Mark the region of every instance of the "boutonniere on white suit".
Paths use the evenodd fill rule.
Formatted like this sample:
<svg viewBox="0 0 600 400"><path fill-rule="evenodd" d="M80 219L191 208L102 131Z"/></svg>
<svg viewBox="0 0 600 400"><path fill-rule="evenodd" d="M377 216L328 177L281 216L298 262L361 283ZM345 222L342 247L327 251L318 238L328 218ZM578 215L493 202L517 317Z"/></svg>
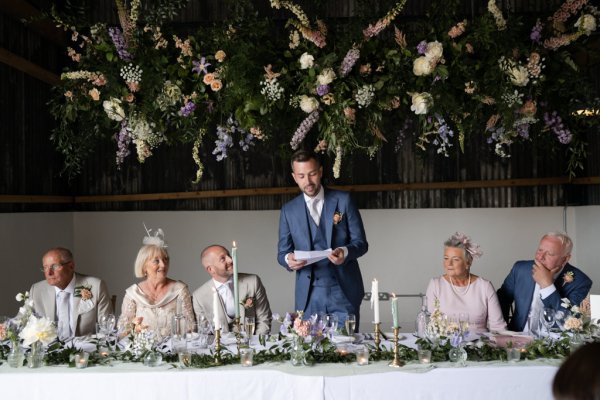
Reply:
<svg viewBox="0 0 600 400"><path fill-rule="evenodd" d="M343 213L337 211L334 213L333 220L334 225L336 225L342 221L343 217Z"/></svg>
<svg viewBox="0 0 600 400"><path fill-rule="evenodd" d="M249 297L244 300L244 301L240 303L246 310L250 309L254 307L254 301L253 297Z"/></svg>
<svg viewBox="0 0 600 400"><path fill-rule="evenodd" d="M85 284L75 287L74 296L80 298L81 300L79 304L79 313L84 313L90 310L94 307L93 295L91 289L91 285L86 285Z"/></svg>

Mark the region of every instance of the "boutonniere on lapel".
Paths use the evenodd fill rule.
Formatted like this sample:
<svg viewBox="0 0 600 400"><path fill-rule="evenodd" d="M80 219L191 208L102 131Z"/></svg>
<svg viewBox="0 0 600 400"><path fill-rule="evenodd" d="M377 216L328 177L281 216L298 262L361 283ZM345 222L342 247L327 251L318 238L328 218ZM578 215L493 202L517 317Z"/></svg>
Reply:
<svg viewBox="0 0 600 400"><path fill-rule="evenodd" d="M244 300L244 301L240 303L245 309L249 309L254 307L254 299L251 297L249 297Z"/></svg>
<svg viewBox="0 0 600 400"><path fill-rule="evenodd" d="M574 281L574 272L572 271L567 271L563 276L563 286Z"/></svg>
<svg viewBox="0 0 600 400"><path fill-rule="evenodd" d="M333 224L336 225L342 221L343 217L343 213L336 211L333 216Z"/></svg>
<svg viewBox="0 0 600 400"><path fill-rule="evenodd" d="M74 296L81 299L79 306L79 314L84 313L92 309L94 305L93 296L90 285L84 285L86 284L75 287L74 292Z"/></svg>
<svg viewBox="0 0 600 400"><path fill-rule="evenodd" d="M75 287L74 294L75 297L79 297L84 301L91 300L93 296L91 290L91 286L87 285L83 285Z"/></svg>

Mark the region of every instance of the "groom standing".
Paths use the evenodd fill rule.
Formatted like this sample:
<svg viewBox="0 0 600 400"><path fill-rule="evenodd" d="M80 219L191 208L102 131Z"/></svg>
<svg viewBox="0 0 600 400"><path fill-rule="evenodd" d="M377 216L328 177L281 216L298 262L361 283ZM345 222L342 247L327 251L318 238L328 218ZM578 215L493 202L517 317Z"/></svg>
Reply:
<svg viewBox="0 0 600 400"><path fill-rule="evenodd" d="M303 310L307 316L320 312L337 315L340 325L344 323L347 314L355 314L358 330L360 306L364 293L363 282L357 259L368 251L368 246L360 213L347 192L326 189L321 185L322 167L315 154L300 150L292 155L291 164L293 178L303 193L284 205L281 210L279 227L278 262L289 271L296 271L295 310ZM296 260L294 250L310 251L333 249L327 258L309 265L304 260Z"/></svg>
<svg viewBox="0 0 600 400"><path fill-rule="evenodd" d="M561 298L568 298L572 305L579 305L587 295L592 285L592 281L582 271L568 263L570 258L573 245L572 241L566 234L558 232L549 232L542 237L535 255L535 259L528 261L517 261L497 293L505 320L508 322L508 329L515 331L526 331L538 333L541 309L551 308L557 311L562 309L561 304ZM514 301L514 312L509 321L509 311Z"/></svg>

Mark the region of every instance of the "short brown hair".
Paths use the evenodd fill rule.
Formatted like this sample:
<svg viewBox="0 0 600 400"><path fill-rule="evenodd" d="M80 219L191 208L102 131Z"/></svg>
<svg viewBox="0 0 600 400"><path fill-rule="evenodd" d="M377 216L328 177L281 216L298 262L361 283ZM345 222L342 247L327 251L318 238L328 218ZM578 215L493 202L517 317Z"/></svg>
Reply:
<svg viewBox="0 0 600 400"><path fill-rule="evenodd" d="M311 160L315 160L318 165L318 167L321 167L321 162L318 156L313 152L305 150L299 150L292 154L290 164L293 172L293 163L296 162L307 162Z"/></svg>

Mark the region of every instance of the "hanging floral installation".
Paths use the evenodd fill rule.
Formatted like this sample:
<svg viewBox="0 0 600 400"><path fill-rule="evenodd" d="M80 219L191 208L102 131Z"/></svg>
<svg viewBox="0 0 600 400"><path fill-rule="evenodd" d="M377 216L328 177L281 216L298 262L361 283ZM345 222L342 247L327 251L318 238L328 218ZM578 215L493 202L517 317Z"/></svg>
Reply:
<svg viewBox="0 0 600 400"><path fill-rule="evenodd" d="M459 17L459 0L433 1L426 20L400 21L406 0L392 4L386 14L366 21L369 13L340 22L310 17L293 1L270 0L271 8L288 18L285 28L255 13L251 2L238 2L230 20L187 34L176 33L169 21L187 1L161 2L153 9L139 0L116 0L120 25L83 24L80 19L53 11L50 16L71 35L72 43L66 51L73 62L62 75L50 105L58 124L51 138L64 157L67 172L77 174L98 141L109 139L114 142L116 166L122 166L127 157L135 157L142 164L158 147L178 143L192 143L192 157L197 166L196 183L202 178L203 157L227 158L230 151L291 151L303 147L331 155L334 177L338 178L348 155L359 150L372 157L385 145L399 149L410 134L415 151L433 151L444 157L465 149L465 143L474 136L486 138L490 151L503 158L511 156L511 146L520 142L531 142L568 155L569 163L565 169L575 175L585 157L586 133L595 118L583 118L576 111L598 108L598 98L577 56L592 53L591 38L595 33L599 11L585 0L566 0L552 14L531 20L502 11L494 0L488 2L487 11L470 19Z"/></svg>

